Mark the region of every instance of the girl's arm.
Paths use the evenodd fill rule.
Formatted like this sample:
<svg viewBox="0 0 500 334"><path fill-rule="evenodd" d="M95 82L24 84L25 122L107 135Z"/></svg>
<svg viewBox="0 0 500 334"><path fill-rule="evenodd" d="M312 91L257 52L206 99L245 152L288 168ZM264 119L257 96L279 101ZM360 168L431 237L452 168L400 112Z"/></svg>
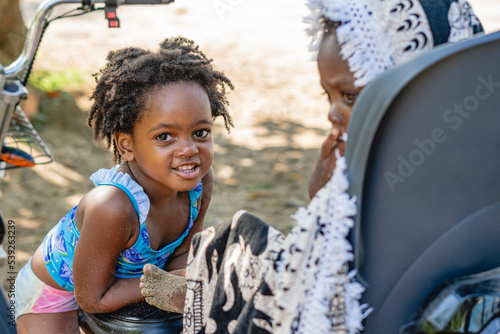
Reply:
<svg viewBox="0 0 500 334"><path fill-rule="evenodd" d="M135 240L130 239L138 232L139 225L138 217L128 196L122 191L112 186L100 186L90 191L82 200L77 210L75 220L80 231L80 237L75 252L73 266L73 274L76 300L81 308L87 312L96 313L109 312L144 299L140 292L139 283L139 278L129 279L116 279L114 275L117 259L121 251L131 246Z"/></svg>
<svg viewBox="0 0 500 334"><path fill-rule="evenodd" d="M186 265L192 238L194 234L201 231L203 228L203 224L211 198L213 191L214 179L212 167L202 180L203 187L203 191L201 195L200 207L197 218L194 222L194 224L190 231L183 241L170 256L165 266L165 270L178 275L183 275Z"/></svg>

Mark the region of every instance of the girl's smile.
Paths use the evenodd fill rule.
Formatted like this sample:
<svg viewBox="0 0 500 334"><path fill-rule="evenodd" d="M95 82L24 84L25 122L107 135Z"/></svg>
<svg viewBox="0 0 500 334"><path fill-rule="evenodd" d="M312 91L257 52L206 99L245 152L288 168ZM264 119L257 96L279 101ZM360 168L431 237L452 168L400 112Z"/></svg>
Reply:
<svg viewBox="0 0 500 334"><path fill-rule="evenodd" d="M179 176L188 179L192 179L197 177L200 171L199 165L198 165L194 163L188 163L175 168L173 168L177 173Z"/></svg>

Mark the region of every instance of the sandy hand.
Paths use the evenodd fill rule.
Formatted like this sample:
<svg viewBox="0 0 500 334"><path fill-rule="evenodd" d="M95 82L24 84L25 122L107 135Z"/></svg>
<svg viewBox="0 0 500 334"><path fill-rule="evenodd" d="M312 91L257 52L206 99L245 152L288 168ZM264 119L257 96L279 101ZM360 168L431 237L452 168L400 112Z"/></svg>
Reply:
<svg viewBox="0 0 500 334"><path fill-rule="evenodd" d="M178 313L183 313L186 293L186 279L181 276L177 276L167 272L151 264L144 265L144 275L141 277L140 282L141 293L145 297L146 302L159 308L166 311Z"/></svg>

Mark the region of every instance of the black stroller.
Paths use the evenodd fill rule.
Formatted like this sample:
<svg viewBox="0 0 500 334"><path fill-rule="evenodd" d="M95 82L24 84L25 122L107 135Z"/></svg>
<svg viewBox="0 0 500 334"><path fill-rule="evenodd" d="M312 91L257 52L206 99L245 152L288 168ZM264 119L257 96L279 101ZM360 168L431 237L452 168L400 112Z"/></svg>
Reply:
<svg viewBox="0 0 500 334"><path fill-rule="evenodd" d="M362 301L374 309L366 320L364 334L429 333L500 333L500 31L457 44L440 47L411 62L387 72L365 88L357 101L349 127L350 141L346 147L346 156L351 187L350 194L358 197L358 214L355 218L355 227L350 236L355 251L355 264L359 280L367 287Z"/></svg>

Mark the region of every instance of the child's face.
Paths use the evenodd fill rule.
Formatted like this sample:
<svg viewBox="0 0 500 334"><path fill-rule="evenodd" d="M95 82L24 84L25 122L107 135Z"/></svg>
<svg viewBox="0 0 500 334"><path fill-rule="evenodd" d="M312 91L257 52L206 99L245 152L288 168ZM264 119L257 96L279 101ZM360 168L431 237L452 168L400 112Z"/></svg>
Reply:
<svg viewBox="0 0 500 334"><path fill-rule="evenodd" d="M150 97L143 115L134 127L132 143L135 161L144 176L162 185L177 191L187 191L193 189L211 168L213 157L213 142L212 131L213 123L210 102L206 92L202 87L194 83L181 82L163 86L154 91Z"/></svg>
<svg viewBox="0 0 500 334"><path fill-rule="evenodd" d="M355 80L353 75L350 71L347 61L341 58L340 52L340 48L338 44L335 31L331 31L326 33L321 42L318 54L318 67L320 75L321 84L327 95L331 106L328 116L329 121L342 132L346 132L353 105L361 89L353 84Z"/></svg>

